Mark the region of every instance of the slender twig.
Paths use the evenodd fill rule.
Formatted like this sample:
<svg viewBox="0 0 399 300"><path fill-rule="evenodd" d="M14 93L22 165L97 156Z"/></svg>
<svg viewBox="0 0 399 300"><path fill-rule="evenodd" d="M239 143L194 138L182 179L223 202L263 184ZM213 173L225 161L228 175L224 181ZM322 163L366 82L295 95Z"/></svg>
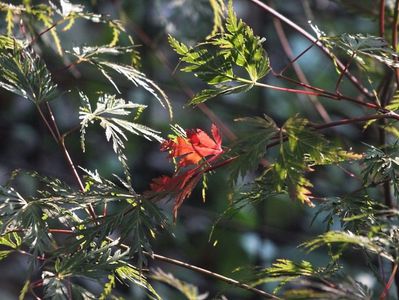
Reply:
<svg viewBox="0 0 399 300"><path fill-rule="evenodd" d="M394 12L394 17L392 25L392 47L394 51L397 51L398 41L398 31L399 11L399 0L397 0L395 1ZM396 81L399 86L399 68L396 67L395 70Z"/></svg>
<svg viewBox="0 0 399 300"><path fill-rule="evenodd" d="M369 115L355 118L345 119L328 123L319 125L313 125L313 128L319 130L333 127L345 125L362 122L373 120L384 119L391 118L395 119L399 119L399 116L395 115L385 114L372 114L374 115Z"/></svg>
<svg viewBox="0 0 399 300"><path fill-rule="evenodd" d="M293 61L295 58L284 30L280 20L274 17L273 23L283 49L290 61ZM313 95L307 95L310 101L322 119L326 122L331 122L331 119L328 113L324 107L319 101L317 97ZM292 66L296 74L300 81L308 85L310 84L306 77L306 76L298 64L292 62Z"/></svg>
<svg viewBox="0 0 399 300"><path fill-rule="evenodd" d="M43 262L46 261L46 258L40 256L36 256L30 253L23 250L19 250L21 249L17 250L18 253L24 255L28 256L33 257L38 260Z"/></svg>
<svg viewBox="0 0 399 300"><path fill-rule="evenodd" d="M205 269L198 267L197 266L161 255L153 253L145 253L151 258L165 262L179 266L205 275L225 282L231 285L253 292L262 297L268 299L282 299L275 295L266 292L239 281Z"/></svg>
<svg viewBox="0 0 399 300"><path fill-rule="evenodd" d="M343 71L341 69L339 77L336 83L335 90L336 93L339 93L339 88L345 73L346 73L353 60L356 56L356 51L354 51L351 56L349 60L345 66Z"/></svg>
<svg viewBox="0 0 399 300"><path fill-rule="evenodd" d="M298 85L314 90L313 91L301 90L276 86L266 84L257 82L254 83L248 80L240 78L239 80L246 83L253 84L259 87L269 88L275 90L298 94L312 95L322 97L328 98L334 100L344 100L352 102L372 109L381 110L381 107L375 104L371 103L364 102L360 100L354 98L339 94L335 94L327 91L315 91L316 89L321 90L317 88L311 87L303 83L297 82ZM389 112L386 109L385 112Z"/></svg>
<svg viewBox="0 0 399 300"><path fill-rule="evenodd" d="M315 42L313 42L301 52L294 58L280 71L279 75L285 74L283 73L292 65L297 61L311 49L318 41L317 39ZM278 18L277 20L279 20Z"/></svg>
<svg viewBox="0 0 399 300"><path fill-rule="evenodd" d="M265 298L270 299L282 299L277 296L251 286L240 282L236 280L214 272L179 260L164 256L159 254L151 253L144 251L142 252L153 260L158 260L162 261L189 269L194 271L225 282L231 285L237 286L238 287L255 293ZM127 245L119 242L118 246L122 249L128 250L131 248ZM116 242L110 237L105 237L110 242Z"/></svg>
<svg viewBox="0 0 399 300"><path fill-rule="evenodd" d="M48 123L47 119L44 114L41 108L40 109L40 105L36 105L36 107L42 120L46 126L54 140L58 143L58 138L50 124Z"/></svg>
<svg viewBox="0 0 399 300"><path fill-rule="evenodd" d="M68 234L73 234L74 232L73 230L69 229L48 229L48 232L51 233L65 234L70 235Z"/></svg>
<svg viewBox="0 0 399 300"><path fill-rule="evenodd" d="M300 94L317 96L321 96L334 99L336 100L340 100L337 98L340 96L334 97L332 97L323 93L312 91L302 90L289 88L276 86L271 85L257 82L253 84L255 85L255 86L267 88L275 90L282 91L290 93ZM250 81L247 82L250 83Z"/></svg>
<svg viewBox="0 0 399 300"><path fill-rule="evenodd" d="M75 132L79 130L80 128L80 124L79 124L75 126L69 130L63 133L61 136L62 139L66 139L66 137Z"/></svg>
<svg viewBox="0 0 399 300"><path fill-rule="evenodd" d="M399 120L399 115L393 112L389 112L391 113L381 114L377 114L366 116L359 117L355 118L345 119L328 123L324 124L310 124L311 127L317 130L321 130L334 127L353 124L356 123L379 119L387 119L389 118ZM268 149L275 146L280 144L281 142L286 140L286 136L282 138L277 135L271 139L275 139L277 140L270 143L266 146L267 148Z"/></svg>
<svg viewBox="0 0 399 300"><path fill-rule="evenodd" d="M53 29L57 26L61 24L67 20L65 19L60 19L47 28L42 31L33 38L32 39L29 44L29 46L31 46L42 36Z"/></svg>
<svg viewBox="0 0 399 300"><path fill-rule="evenodd" d="M393 267L392 272L388 281L384 288L384 289L379 298L380 300L384 300L388 294L390 288L393 282L397 272L398 266L399 265L395 263Z"/></svg>
<svg viewBox="0 0 399 300"><path fill-rule="evenodd" d="M380 37L384 38L385 32L385 0L380 0L379 15L379 31Z"/></svg>
<svg viewBox="0 0 399 300"><path fill-rule="evenodd" d="M52 111L50 104L47 102L46 101L46 106L50 116L52 123L56 125L56 122L55 117ZM58 126L54 126L55 132L57 134L58 140L62 137L61 136Z"/></svg>
<svg viewBox="0 0 399 300"><path fill-rule="evenodd" d="M49 113L51 117L50 119L59 136L57 140L57 142L61 148L62 151L69 167L72 173L74 178L78 185L81 192L84 192L85 190L83 183L77 171L73 161L65 144L65 135L61 135L56 121L50 105L47 102L47 108ZM95 211L92 205L93 204L87 204L87 211L93 220L95 221L97 218Z"/></svg>
<svg viewBox="0 0 399 300"><path fill-rule="evenodd" d="M345 68L344 64L327 48L323 44L301 27L266 4L258 0L248 0L261 8L269 13L274 17L285 23L294 29L304 37L316 45L331 59L335 62L339 70L343 71ZM356 87L361 93L370 98L373 98L374 96L367 88L363 86L357 78L347 70L345 74L348 78Z"/></svg>

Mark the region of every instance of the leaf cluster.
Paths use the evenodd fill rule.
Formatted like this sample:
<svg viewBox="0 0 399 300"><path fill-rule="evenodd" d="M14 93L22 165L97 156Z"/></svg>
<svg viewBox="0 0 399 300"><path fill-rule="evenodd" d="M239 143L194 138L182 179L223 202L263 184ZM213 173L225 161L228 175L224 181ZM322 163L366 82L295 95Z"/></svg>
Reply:
<svg viewBox="0 0 399 300"><path fill-rule="evenodd" d="M186 66L180 70L192 73L213 88L203 90L197 94L190 100L190 104L199 104L217 96L242 92L251 89L255 83L266 75L270 69L268 56L262 46L264 39L254 35L252 29L241 20L237 18L230 0L227 15L224 26L224 31L210 37L204 42L198 44L194 47L190 47L170 36L169 37L169 42L172 47Z"/></svg>

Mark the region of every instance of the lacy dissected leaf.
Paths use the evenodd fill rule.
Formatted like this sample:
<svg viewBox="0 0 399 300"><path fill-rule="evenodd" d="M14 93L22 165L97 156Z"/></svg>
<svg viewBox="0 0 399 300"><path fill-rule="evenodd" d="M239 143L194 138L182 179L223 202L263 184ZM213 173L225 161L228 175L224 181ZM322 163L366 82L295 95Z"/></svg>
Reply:
<svg viewBox="0 0 399 300"><path fill-rule="evenodd" d="M18 300L24 300L29 291L30 283L31 283L29 279L25 281L24 285L21 290L19 294Z"/></svg>
<svg viewBox="0 0 399 300"><path fill-rule="evenodd" d="M224 32L213 36L209 37L206 42L200 43L194 47L190 48L169 35L169 43L178 55L180 55L182 61L185 65L181 70L185 72L190 72L208 84L214 87L213 89L206 89L200 92L191 99L190 104L198 104L220 95L238 93L248 90L260 79L264 77L270 70L269 61L265 51L262 46L263 39L254 35L252 29L236 16L233 10L232 3L230 2L227 15L224 26Z"/></svg>
<svg viewBox="0 0 399 300"><path fill-rule="evenodd" d="M108 276L108 282L104 284L104 286L103 291L99 297L99 300L105 300L110 296L112 292L115 287L116 283L116 276L113 274L109 275Z"/></svg>
<svg viewBox="0 0 399 300"><path fill-rule="evenodd" d="M204 300L207 298L208 294L209 293L205 293L201 294L200 293L197 287L184 281L180 280L175 277L170 273L166 273L162 270L160 269L156 269L158 270L153 271L150 277L154 280L165 283L173 287L179 291L185 296L187 300Z"/></svg>
<svg viewBox="0 0 399 300"><path fill-rule="evenodd" d="M370 145L368 150L366 151L365 156L363 161L364 165L364 168L362 172L364 182L374 182L389 181L393 186L396 197L399 195L399 183L398 179L399 169L399 146L397 142L384 148L380 149Z"/></svg>
<svg viewBox="0 0 399 300"><path fill-rule="evenodd" d="M42 102L52 100L57 94L56 89L57 85L52 82L51 76L44 62L32 51L27 49L17 47L17 42L13 45L16 47L13 51L7 50L7 44L5 44L5 48L0 50L0 87L34 102L37 105Z"/></svg>
<svg viewBox="0 0 399 300"><path fill-rule="evenodd" d="M386 107L388 109L392 111L396 111L399 110L399 92L396 92L390 102Z"/></svg>
<svg viewBox="0 0 399 300"><path fill-rule="evenodd" d="M275 175L275 189L278 191L286 190L292 199L296 199L303 203L312 206L310 188L314 185L305 177L305 173L313 171L312 167L316 165L323 165L334 164L346 160L360 159L362 156L346 151L329 143L322 135L307 127L308 121L297 117L293 117L286 121L282 128L283 135L281 137L281 142L279 156L276 163L272 165L271 172ZM287 141L283 142L286 137Z"/></svg>
<svg viewBox="0 0 399 300"><path fill-rule="evenodd" d="M7 31L7 36L11 36L14 28L14 16L13 11L10 7L9 9L7 9L6 15Z"/></svg>
<svg viewBox="0 0 399 300"><path fill-rule="evenodd" d="M337 47L343 50L350 56L354 57L359 62L363 65L365 65L365 63L360 56L367 56L375 59L391 67L395 68L399 66L398 57L399 54L393 50L386 40L380 37L369 35L345 33L339 36L331 37L323 36L320 40L331 46Z"/></svg>
<svg viewBox="0 0 399 300"><path fill-rule="evenodd" d="M18 230L23 243L31 248L32 257L46 253L56 254L63 251L69 251L73 253L78 249L90 247L91 243L105 240L107 236L118 229L118 235L124 238L133 235L132 246L132 255L138 253L143 257L143 249L151 251L149 242L160 227L166 228L166 221L159 209L153 204L146 201L137 202L139 197L130 191L120 187L94 173L86 183L86 188L85 192L76 191L63 184L59 179L40 177L42 188L35 197L23 197L11 187L0 187L0 216L2 220L1 234L7 234L11 231ZM94 210L102 210L112 202L112 209L109 214L101 217L101 223L94 222L86 211L88 205L92 205ZM51 228L68 228L67 244L62 248L57 248L57 244L54 238L54 233ZM38 177L37 173L31 176Z"/></svg>
<svg viewBox="0 0 399 300"><path fill-rule="evenodd" d="M105 240L111 234L115 234L129 246L129 255L137 257L137 265L141 267L147 263L147 260L144 252L152 253L152 242L160 230L166 230L168 227L168 221L162 212L155 204L148 200L133 195L118 193L114 196L119 198L118 202L113 202L113 209L108 212L107 215L102 217L100 223L92 224L94 223L89 221L81 223L85 225L75 234L82 237L78 240L71 242L71 247L75 247L80 246L85 248L89 247L92 242L99 240Z"/></svg>
<svg viewBox="0 0 399 300"><path fill-rule="evenodd" d="M0 234L3 235L16 229L25 229L21 235L23 242L30 246L36 255L44 253L47 251L53 250L51 235L48 231L48 226L44 219L46 213L50 214L53 209L58 210L50 203L41 202L34 199L29 199L24 197L11 187L0 187L0 216L2 220Z"/></svg>
<svg viewBox="0 0 399 300"><path fill-rule="evenodd" d="M333 264L326 267L315 267L308 261L295 262L287 259L279 259L271 265L273 266L264 269L256 270L253 276L255 278L249 282L251 286L255 286L267 283L275 282L279 283L273 292L283 299L351 299L371 299L371 294L367 287L351 278L341 275L339 267Z"/></svg>
<svg viewBox="0 0 399 300"><path fill-rule="evenodd" d="M352 231L356 234L362 234L368 232L372 226L380 226L385 222L381 221L388 216L392 216L397 214L396 210L390 209L381 203L372 199L369 195L361 193L361 194L348 195L343 197L326 198L323 202L318 205L318 211L313 218L315 219L320 215L324 215L323 222L327 224L328 231L337 219L343 229Z"/></svg>
<svg viewBox="0 0 399 300"><path fill-rule="evenodd" d="M45 34L49 32L53 40L43 38L43 42L50 47L55 49L58 54L62 56L64 52L59 34L59 27L64 24L61 31L67 31L71 29L77 19L83 19L95 23L102 23L109 27L112 31L112 40L109 45L114 47L119 40L120 34L126 32L121 22L117 20L110 19L106 14L98 14L86 11L85 6L80 4L74 4L67 0L60 0L56 1L48 1L48 4L36 4L32 5L29 1L19 5L11 4L0 2L0 11L6 13L7 31L7 35L12 35L13 29L18 23L21 18L32 21L30 25L27 29L36 29L29 33L33 36L37 36L37 32ZM130 36L127 37L131 40Z"/></svg>
<svg viewBox="0 0 399 300"><path fill-rule="evenodd" d="M325 233L310 241L304 243L301 245L309 251L313 251L323 246L329 246L333 244L339 244L345 246L350 245L353 247L360 247L371 253L378 255L394 263L395 259L390 250L394 248L392 241L382 237L377 236L375 237L370 237L361 235L357 235L349 231L329 231Z"/></svg>
<svg viewBox="0 0 399 300"><path fill-rule="evenodd" d="M106 94L99 97L96 104L96 108L93 110L87 96L81 92L80 96L82 100L82 105L80 108L79 117L81 121L81 143L83 151L85 150L85 135L88 125L98 121L100 126L104 128L107 141L111 141L113 146L113 151L117 154L118 158L121 163L128 181L130 181L131 178L127 162L127 158L124 153L125 143L128 139L126 135L126 132L142 136L147 139L162 142L163 138L159 136L159 132L144 125L133 122L126 119L129 115L133 121L135 119L132 111L136 110L140 113L147 106L126 101L118 98L114 95L110 95Z"/></svg>
<svg viewBox="0 0 399 300"><path fill-rule="evenodd" d="M44 283L46 295L52 295L58 293L63 296L66 282L73 278L85 277L100 281L105 277L109 275L114 276L119 280L126 284L132 283L146 289L153 297L160 298L150 284L149 284L141 271L126 261L129 257L129 249L123 252L114 248L119 244L118 240L108 243L101 243L101 246L93 247L94 243L85 251L70 252L69 254L63 254L59 255L55 263L53 270L45 272ZM84 288L76 285L77 291Z"/></svg>
<svg viewBox="0 0 399 300"><path fill-rule="evenodd" d="M255 278L251 284L255 286L260 285L264 283L271 282L280 282L278 286L275 288L274 293L276 293L285 285L289 282L293 281L301 277L319 277L320 274L326 273L326 269L318 269L313 267L311 263L306 261L302 261L298 263L285 259L279 259L273 263L271 267L256 272Z"/></svg>
<svg viewBox="0 0 399 300"><path fill-rule="evenodd" d="M280 283L275 292L279 291L284 286L284 291L282 294L285 299L371 299L370 293L366 287L353 279L340 276L337 267L317 268L307 261L302 261L299 263L284 259L279 259L270 267L260 271L257 275L260 278L257 284L276 281ZM293 283L293 286L286 286L287 283Z"/></svg>
<svg viewBox="0 0 399 300"><path fill-rule="evenodd" d="M224 32L222 31L224 30L223 25L223 18L225 10L225 7L224 0L209 0L209 3L212 9L214 17L213 20L213 26L212 31L209 37L211 37L215 35L220 31Z"/></svg>
<svg viewBox="0 0 399 300"><path fill-rule="evenodd" d="M143 88L154 96L164 108L167 108L170 116L172 119L173 114L171 105L167 96L163 90L154 82L148 78L145 74L136 69L134 66L115 63L103 57L103 55L118 55L130 52L134 52L134 47L117 47L103 46L101 47L74 47L72 54L78 58L78 62L87 62L97 67L105 77L106 77L119 93L121 93L114 79L108 72L112 70L124 77L135 85Z"/></svg>
<svg viewBox="0 0 399 300"><path fill-rule="evenodd" d="M229 167L231 170L231 176L234 181L240 176L245 176L247 172L256 168L267 151L267 146L271 139L278 133L279 129L271 118L265 115L262 117L252 117L236 119L235 121L242 123L247 128L240 138L234 141L230 147L229 155L237 157Z"/></svg>
<svg viewBox="0 0 399 300"><path fill-rule="evenodd" d="M275 175L268 168L262 175L258 177L252 182L244 185L236 192L232 196L232 200L228 207L219 216L215 221L212 226L209 240L210 239L219 223L225 219L231 218L237 214L242 210L249 207L253 208L254 207L261 202L271 199L284 193L284 191L277 191L275 185Z"/></svg>
<svg viewBox="0 0 399 300"><path fill-rule="evenodd" d="M0 260L4 259L15 250L17 250L22 244L22 240L20 236L16 232L12 232L4 235L0 236L0 245L2 248L6 248L8 250L0 250Z"/></svg>

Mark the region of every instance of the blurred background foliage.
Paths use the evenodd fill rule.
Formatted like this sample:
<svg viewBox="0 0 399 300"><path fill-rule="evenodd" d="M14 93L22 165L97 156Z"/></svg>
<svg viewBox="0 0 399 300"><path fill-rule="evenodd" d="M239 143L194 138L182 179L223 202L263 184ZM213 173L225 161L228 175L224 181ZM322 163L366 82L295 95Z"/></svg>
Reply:
<svg viewBox="0 0 399 300"><path fill-rule="evenodd" d="M221 169L210 177L206 203L202 202L201 191L199 187L182 207L177 222L172 227L173 235L163 234L153 241L155 252L182 260L225 275L245 280L246 269L233 273L239 267L249 265L268 266L277 258L312 261L316 265L326 265L328 258L324 252L308 254L296 246L325 230L321 217L311 223L315 210L283 197L272 198L219 223L210 241L208 241L212 225L228 205L229 191L225 171ZM212 31L213 15L208 0L92 0L80 2L91 11L119 19L133 38L141 58L141 69L165 90L174 108L174 122L185 128L201 128L209 130L211 121L201 108L184 106L191 95L204 87L201 81L188 74L177 71L178 58L167 42L168 33L191 46L202 40ZM57 146L52 140L31 103L0 89L0 183L4 185L13 169L35 170L45 175L58 177L73 185L74 181ZM376 1L287 0L283 1L268 1L274 8L310 32L309 20L330 36L346 32L378 35ZM240 135L240 128L233 120L240 117L269 115L280 125L289 117L299 114L314 122L323 121L311 100L306 96L255 88L248 93L217 98L207 103L209 109L215 114L235 133ZM78 89L93 97L98 90L115 93L104 77L88 65L64 70L67 63L54 53L54 42L47 33L39 41L47 65L64 96L51 103L62 133L79 125L78 114L79 101ZM145 192L151 179L173 171L165 153L160 153L158 144L130 135L126 150L132 172L134 189ZM69 136L66 142L77 164L91 170L98 169L101 175L110 179L113 173L122 174L121 167L114 154L111 144L105 141L102 130L88 128L86 154L81 152L78 132ZM272 17L247 0L235 0L237 15L253 28L255 34L266 38L264 45L270 57L272 67L277 72L285 67L289 60L283 48ZM323 167L312 174L317 196L338 196L358 188L361 182L346 171L359 174L356 164L340 167ZM208 292L211 297L225 296L231 299L259 299L250 293L178 267L151 261L149 268L161 267L178 278L197 285L201 293ZM125 99L150 105L143 115L143 123L161 131L165 139L170 132L168 114L149 94L121 78L118 82ZM334 66L319 49L312 47L299 61L299 65L312 85L333 90L338 76ZM107 44L112 40L112 31L104 25L78 20L72 30L59 33L65 50L81 44L91 46ZM23 285L25 264L23 259L15 257L14 261L8 260L0 264L0 299L15 299ZM360 140L376 143L374 126L364 131L360 124L336 128L324 134L349 148L363 150ZM312 99L324 106L331 120L360 115L363 109L346 102ZM350 252L346 256L349 275L373 288L376 284L374 277L363 269L361 258L352 256ZM292 29L282 25L294 57L311 44ZM119 285L120 293L129 299L145 299L144 293L137 288ZM166 299L184 299L166 285L156 282L153 287ZM39 186L31 177L20 177L18 184L25 193L33 193ZM358 97L358 91L344 78L341 89L348 95ZM269 75L265 81L271 84L290 87L288 83ZM353 65L353 70L368 85L363 71ZM171 215L171 203L164 203L166 214ZM120 44L129 44L127 37L122 34ZM231 142L225 131L222 138L225 144ZM285 74L290 77L296 76L291 67ZM370 83L374 85L375 74L369 73ZM372 72L382 72L384 67L380 66ZM6 26L3 20L0 29L5 32ZM131 55L119 58L129 62ZM344 63L349 58L342 56Z"/></svg>

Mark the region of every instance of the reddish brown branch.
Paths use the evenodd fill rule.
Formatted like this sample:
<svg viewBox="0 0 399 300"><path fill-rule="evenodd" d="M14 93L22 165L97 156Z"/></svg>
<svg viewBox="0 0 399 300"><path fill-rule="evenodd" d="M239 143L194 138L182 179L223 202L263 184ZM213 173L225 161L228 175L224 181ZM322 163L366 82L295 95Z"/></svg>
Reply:
<svg viewBox="0 0 399 300"><path fill-rule="evenodd" d="M354 123L365 122L370 120L385 119L390 118L399 119L399 116L395 115L385 114L373 114L375 115L371 115L354 118L346 119L341 120L328 123L319 125L314 125L313 127L318 130L339 126L352 124Z"/></svg>
<svg viewBox="0 0 399 300"><path fill-rule="evenodd" d="M388 294L390 288L395 278L397 272L398 266L398 264L394 264L392 271L392 272L388 281L384 288L384 289L379 298L380 300L384 300Z"/></svg>
<svg viewBox="0 0 399 300"><path fill-rule="evenodd" d="M231 285L253 292L258 295L266 299L282 299L277 296L251 286L234 279L230 278L208 270L174 259L160 255L155 253L151 254L145 253L151 258L179 266L205 275L209 277L223 281Z"/></svg>
<svg viewBox="0 0 399 300"><path fill-rule="evenodd" d="M283 28L280 20L274 17L273 22L275 28L281 44L287 56L290 60L293 68L297 76L301 82L308 85L310 84L300 66L293 61L298 59L294 57L293 52L291 48L288 40ZM328 113L322 104L319 102L317 97L313 95L307 95L310 101L323 120L326 122L331 122L331 119Z"/></svg>
<svg viewBox="0 0 399 300"><path fill-rule="evenodd" d="M379 15L379 31L380 37L384 38L385 32L385 0L380 0Z"/></svg>

